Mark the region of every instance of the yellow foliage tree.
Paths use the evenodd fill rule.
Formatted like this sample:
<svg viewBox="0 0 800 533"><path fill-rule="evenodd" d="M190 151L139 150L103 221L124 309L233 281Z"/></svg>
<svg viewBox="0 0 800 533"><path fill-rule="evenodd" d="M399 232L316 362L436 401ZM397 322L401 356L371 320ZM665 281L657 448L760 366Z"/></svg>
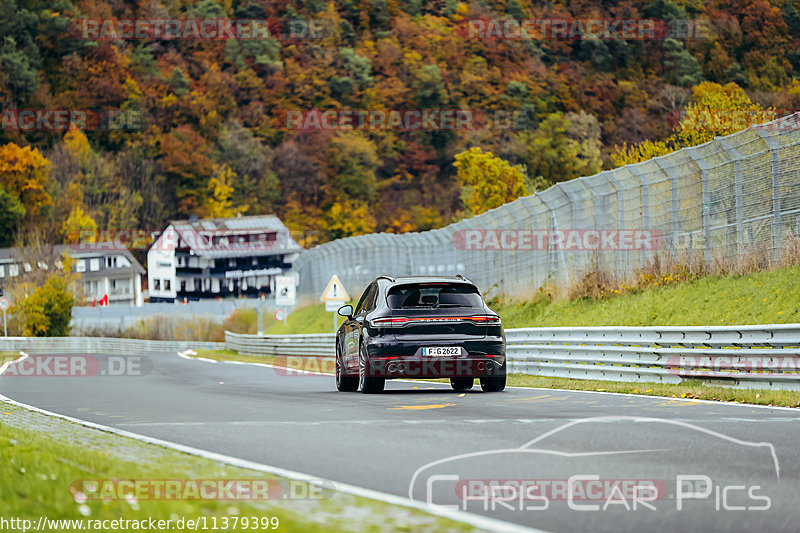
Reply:
<svg viewBox="0 0 800 533"><path fill-rule="evenodd" d="M335 202L326 213L325 217L326 219L328 232L331 239L335 239L374 232L376 225L376 219L369 213L368 204L354 200L348 200L343 202Z"/></svg>
<svg viewBox="0 0 800 533"><path fill-rule="evenodd" d="M457 169L457 177L464 187L465 199L468 208L474 216L500 206L526 194L525 182L525 170L523 166L513 166L503 159L494 156L492 152L484 152L478 147L473 147L468 150L456 155L454 165Z"/></svg>
<svg viewBox="0 0 800 533"><path fill-rule="evenodd" d="M232 198L234 190L233 182L236 174L231 168L226 165L215 165L214 170L214 174L208 182L207 191L209 195L205 205L206 215L212 218L226 218L236 216L246 210L247 206L234 207Z"/></svg>
<svg viewBox="0 0 800 533"><path fill-rule="evenodd" d="M97 226L94 220L79 206L75 206L72 210L69 217L64 223L63 232L65 236L66 242L71 244L82 242L95 242Z"/></svg>
<svg viewBox="0 0 800 533"><path fill-rule="evenodd" d="M63 139L67 152L76 159L79 163L85 163L91 155L92 153L91 147L85 134L79 128L71 128L65 135Z"/></svg>
<svg viewBox="0 0 800 533"><path fill-rule="evenodd" d="M712 140L716 137L728 135L747 128L752 125L767 122L774 119L775 111L752 102L741 87L731 82L724 86L711 82L703 82L694 87L691 101L681 115L680 120L669 137L663 141L645 141L637 145L625 145L617 147L611 157L612 164L618 166L640 162L678 150L685 147L696 146Z"/></svg>
<svg viewBox="0 0 800 533"><path fill-rule="evenodd" d="M29 146L21 147L12 142L0 147L0 187L19 197L26 210L27 216L34 216L40 214L42 206L52 205L52 200L46 189L48 182L51 163L36 149Z"/></svg>

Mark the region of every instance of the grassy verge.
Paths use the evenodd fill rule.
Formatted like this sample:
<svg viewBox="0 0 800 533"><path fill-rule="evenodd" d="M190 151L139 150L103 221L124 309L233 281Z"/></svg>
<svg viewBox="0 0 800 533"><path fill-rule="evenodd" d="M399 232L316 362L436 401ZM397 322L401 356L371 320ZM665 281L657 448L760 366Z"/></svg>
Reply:
<svg viewBox="0 0 800 533"><path fill-rule="evenodd" d="M506 298L495 301L491 307L501 315L505 328L571 326L606 326L610 325L633 326L763 324L774 323L800 323L800 266L795 266L771 271L765 271L743 276L707 276L685 282L663 286L653 286L604 298L586 298L551 302L546 299L528 301ZM282 323L275 323L268 329L268 333L314 333L333 331L331 313L325 312L323 305L314 305L298 309L289 315L286 328Z"/></svg>
<svg viewBox="0 0 800 533"><path fill-rule="evenodd" d="M280 531L357 531L442 530L457 531L472 530L469 526L414 510L340 493L326 489L318 499L287 499L252 501L172 500L137 499L84 502L70 491L70 486L82 487L82 480L118 480L247 479L278 480L287 492L288 483L295 483L295 487L304 485L271 475L235 467L92 429L0 402L0 490L5 518L17 517L37 521L40 514L52 519L148 519L206 518L208 525L215 518L254 517L270 519L277 517ZM229 530L245 530L250 528L240 527Z"/></svg>
<svg viewBox="0 0 800 533"><path fill-rule="evenodd" d="M793 323L800 322L800 267L796 266L772 271L765 271L743 276L707 276L672 286L651 287L607 298L551 302L545 301L522 302L509 299L498 302L494 309L501 315L505 328L530 327L621 325L626 326L707 325Z"/></svg>
<svg viewBox="0 0 800 533"><path fill-rule="evenodd" d="M679 384L655 383L635 383L576 379L509 374L507 386L610 392L644 395L712 400L763 405L794 407L800 407L800 392L796 391L757 389L738 389L704 384L701 380L687 380ZM278 366L286 366L288 360L281 358L242 355L230 350L203 350L198 352L198 356L224 361L266 362ZM303 369L321 372L326 372L325 364L317 367ZM431 381L448 382L448 379L418 381Z"/></svg>
<svg viewBox="0 0 800 533"><path fill-rule="evenodd" d="M274 321L265 328L265 334L289 334L312 333L332 333L334 324L333 321L333 313L326 311L324 304L317 304L299 308L288 315L286 325L282 322L278 322ZM338 317L337 322L340 326L344 319L343 317ZM357 302L352 300L349 304L355 306Z"/></svg>
<svg viewBox="0 0 800 533"><path fill-rule="evenodd" d="M657 383L635 383L534 376L522 374L511 374L508 378L508 386L516 386L538 388L593 391L698 399L787 407L800 407L800 392L796 391L757 389L737 389L726 387L705 385L701 380L687 380L679 384Z"/></svg>

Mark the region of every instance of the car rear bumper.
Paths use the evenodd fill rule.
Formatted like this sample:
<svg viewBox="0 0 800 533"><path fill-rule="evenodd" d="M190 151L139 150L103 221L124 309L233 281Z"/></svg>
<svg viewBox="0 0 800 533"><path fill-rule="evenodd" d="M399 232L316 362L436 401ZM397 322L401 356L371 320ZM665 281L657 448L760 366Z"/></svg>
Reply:
<svg viewBox="0 0 800 533"><path fill-rule="evenodd" d="M389 379L402 378L478 378L506 374L505 355L496 356L436 357L404 356L384 356L370 357L368 368L368 375L372 377L381 377Z"/></svg>

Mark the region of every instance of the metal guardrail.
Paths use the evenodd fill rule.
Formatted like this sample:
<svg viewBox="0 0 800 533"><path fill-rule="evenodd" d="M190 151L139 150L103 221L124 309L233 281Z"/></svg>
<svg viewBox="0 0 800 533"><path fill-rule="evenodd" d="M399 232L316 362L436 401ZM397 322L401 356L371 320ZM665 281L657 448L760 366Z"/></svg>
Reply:
<svg viewBox="0 0 800 533"><path fill-rule="evenodd" d="M224 349L226 344L219 342L178 341L163 341L117 338L95 337L0 337L0 351L23 351L31 353L44 352L70 354L130 354L153 353L173 353L193 349Z"/></svg>
<svg viewBox="0 0 800 533"><path fill-rule="evenodd" d="M620 381L678 383L686 379L700 379L707 383L744 387L800 389L800 324L779 324L775 325L664 327L572 327L507 329L506 334L509 372L543 376ZM249 355L313 356L331 358L335 356L334 334L276 335L248 335L225 332L225 342L160 341L94 337L60 337L46 338L12 337L0 338L0 351L13 351L65 353L171 353L191 349L229 349Z"/></svg>
<svg viewBox="0 0 800 533"><path fill-rule="evenodd" d="M254 335L238 334L225 331L225 347L243 354L250 355L314 356L335 358L335 351L334 334L269 335Z"/></svg>
<svg viewBox="0 0 800 533"><path fill-rule="evenodd" d="M707 383L748 387L800 389L800 324L775 325L662 327L586 327L526 328L506 330L509 371L534 375L603 380L678 383L685 379L700 379Z"/></svg>
<svg viewBox="0 0 800 533"><path fill-rule="evenodd" d="M686 379L700 379L706 383L744 387L800 389L800 324L776 325L663 327L571 327L507 329L506 334L509 372L568 378L622 381L678 383ZM243 335L226 332L226 347L246 354L257 355L287 355L333 357L335 353L334 334L290 335Z"/></svg>

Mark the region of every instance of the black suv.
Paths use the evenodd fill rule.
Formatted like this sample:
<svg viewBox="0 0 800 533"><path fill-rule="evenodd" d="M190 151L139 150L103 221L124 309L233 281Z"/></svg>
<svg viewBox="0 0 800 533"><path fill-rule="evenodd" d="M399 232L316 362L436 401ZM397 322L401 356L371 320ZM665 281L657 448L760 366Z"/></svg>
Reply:
<svg viewBox="0 0 800 533"><path fill-rule="evenodd" d="M475 378L479 378L483 392L500 392L506 387L505 337L499 316L487 306L476 286L462 275L451 277L396 277L380 276L367 287L354 310L350 305L342 306L337 313L347 318L336 334L336 384L339 391L360 391L367 393L383 392L386 378L449 378L454 391L471 390Z"/></svg>

